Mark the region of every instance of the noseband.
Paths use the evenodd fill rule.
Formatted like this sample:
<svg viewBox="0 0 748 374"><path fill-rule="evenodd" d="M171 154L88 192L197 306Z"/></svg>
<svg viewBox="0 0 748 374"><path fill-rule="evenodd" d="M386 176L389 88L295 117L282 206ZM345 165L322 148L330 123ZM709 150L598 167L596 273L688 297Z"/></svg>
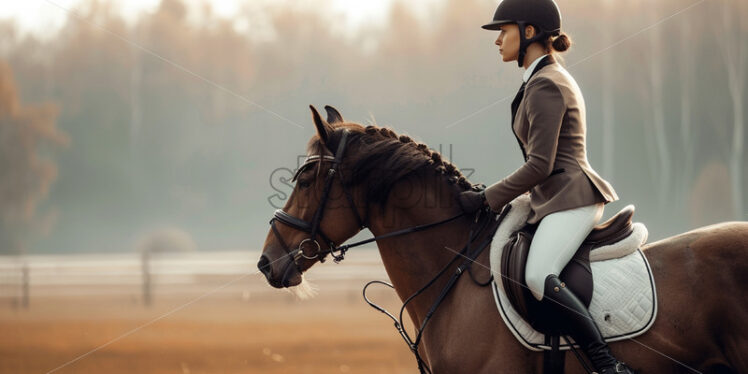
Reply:
<svg viewBox="0 0 748 374"><path fill-rule="evenodd" d="M277 238L292 261L298 267L301 258L312 260L319 259L321 263L329 252L337 263L344 258L344 252L334 255L339 250L335 243L321 230L320 225L334 178L339 175L343 190L361 230L366 227L365 221L360 216L350 192L347 188L339 169L346 148L349 131L347 129L343 131L341 139L334 156L324 155L317 155L309 156L297 171L293 179L294 181L301 172L314 163L326 161L333 161L327 172L322 197L311 222L295 217L281 209L277 209L274 213L274 217L269 222ZM311 234L308 238L301 241L296 249L291 250L282 238L275 225L275 220L296 229ZM317 239L318 234L329 247L323 250ZM310 250L304 251L309 246Z"/></svg>

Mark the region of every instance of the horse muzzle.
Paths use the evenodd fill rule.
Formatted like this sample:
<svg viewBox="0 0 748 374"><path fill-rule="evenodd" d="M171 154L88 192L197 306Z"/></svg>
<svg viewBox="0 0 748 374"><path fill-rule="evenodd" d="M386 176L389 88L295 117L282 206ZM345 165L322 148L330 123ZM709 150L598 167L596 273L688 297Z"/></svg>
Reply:
<svg viewBox="0 0 748 374"><path fill-rule="evenodd" d="M296 286L301 283L302 279L301 273L298 269L295 263L286 256L273 260L265 254L262 254L257 265L259 271L263 274L270 285L276 288L284 288Z"/></svg>

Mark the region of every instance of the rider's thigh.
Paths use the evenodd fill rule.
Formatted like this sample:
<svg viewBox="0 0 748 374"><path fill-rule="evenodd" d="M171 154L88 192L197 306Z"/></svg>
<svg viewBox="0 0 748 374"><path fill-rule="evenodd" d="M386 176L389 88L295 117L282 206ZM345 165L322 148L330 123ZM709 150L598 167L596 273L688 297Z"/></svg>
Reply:
<svg viewBox="0 0 748 374"><path fill-rule="evenodd" d="M540 221L531 243L525 270L525 280L533 295L538 300L542 300L545 280L549 274L559 275L562 270L571 259L584 240L601 218L604 210L604 203L599 203L549 214Z"/></svg>

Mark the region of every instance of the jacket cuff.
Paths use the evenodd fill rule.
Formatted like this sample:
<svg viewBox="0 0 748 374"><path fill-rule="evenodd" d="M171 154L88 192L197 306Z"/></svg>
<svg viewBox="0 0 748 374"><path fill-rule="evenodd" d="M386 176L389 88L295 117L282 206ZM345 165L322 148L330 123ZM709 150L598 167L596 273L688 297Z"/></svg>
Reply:
<svg viewBox="0 0 748 374"><path fill-rule="evenodd" d="M498 201L492 192L492 187L496 187L496 184L488 187L484 190L485 199L492 211L498 213L503 207L505 203L501 201Z"/></svg>

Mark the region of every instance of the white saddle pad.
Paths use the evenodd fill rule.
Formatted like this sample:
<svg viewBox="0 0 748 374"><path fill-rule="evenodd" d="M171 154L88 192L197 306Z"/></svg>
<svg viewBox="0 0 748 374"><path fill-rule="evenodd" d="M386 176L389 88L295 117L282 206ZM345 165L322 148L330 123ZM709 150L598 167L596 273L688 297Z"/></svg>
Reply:
<svg viewBox="0 0 748 374"><path fill-rule="evenodd" d="M647 233L646 227L640 223L635 223L633 233L628 238L609 246L599 248L592 251L590 264L594 280L593 294L589 310L606 341L611 342L638 336L647 331L654 322L657 310L656 291L649 263L639 247L646 241ZM545 335L532 328L512 306L503 288L501 272L501 257L504 246L512 233L524 225L529 213L529 196L521 195L511 202L512 208L498 229L491 244L490 261L491 269L494 279L492 286L495 301L502 318L515 337L527 348L536 351L549 350L551 347L545 343ZM569 342L562 337L560 341L560 349L569 350Z"/></svg>

